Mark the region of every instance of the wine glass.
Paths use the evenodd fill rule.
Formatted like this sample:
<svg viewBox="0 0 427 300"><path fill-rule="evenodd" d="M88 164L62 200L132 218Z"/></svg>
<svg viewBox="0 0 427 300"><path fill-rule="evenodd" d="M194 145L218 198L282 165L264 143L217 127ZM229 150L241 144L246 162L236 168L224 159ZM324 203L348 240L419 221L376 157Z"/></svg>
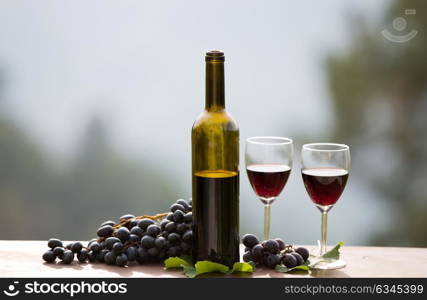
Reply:
<svg viewBox="0 0 427 300"><path fill-rule="evenodd" d="M245 158L247 174L252 187L255 193L264 205L264 239L267 240L270 238L270 225L271 205L279 195L283 189L289 177L292 168L293 150L293 143L291 139L282 137L251 137L246 140L246 145Z"/></svg>
<svg viewBox="0 0 427 300"><path fill-rule="evenodd" d="M303 145L302 150L302 176L305 187L312 201L321 213L321 236L319 248L319 254L322 255L327 251L327 219L329 210L333 207L341 195L346 185L350 169L350 153L349 146L343 144L323 143L312 143ZM333 262L321 263L315 267L319 269L335 269L345 267L345 261L339 260Z"/></svg>

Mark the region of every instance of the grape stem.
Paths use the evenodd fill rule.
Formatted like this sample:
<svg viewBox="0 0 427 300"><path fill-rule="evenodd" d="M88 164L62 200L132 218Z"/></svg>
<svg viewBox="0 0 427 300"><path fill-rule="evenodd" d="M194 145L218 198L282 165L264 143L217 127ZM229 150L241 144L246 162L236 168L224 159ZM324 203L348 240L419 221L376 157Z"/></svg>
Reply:
<svg viewBox="0 0 427 300"><path fill-rule="evenodd" d="M138 216L134 218L135 219L139 220L145 218L147 218L153 220L157 220L163 218L169 214L170 213L160 213L162 214L157 214L153 216L149 215ZM120 222L112 226L112 227L116 229L117 228L124 227L122 226L126 225L134 219L133 218L131 219L127 219Z"/></svg>
<svg viewBox="0 0 427 300"><path fill-rule="evenodd" d="M139 219L147 218L153 220L158 220L162 219L168 215L169 214L167 211L166 213L162 213L154 215L155 216L149 215L145 215L134 217L136 218L128 219L124 220L112 226L115 229L125 226L133 220L141 220ZM97 242L101 242L107 238L97 238Z"/></svg>

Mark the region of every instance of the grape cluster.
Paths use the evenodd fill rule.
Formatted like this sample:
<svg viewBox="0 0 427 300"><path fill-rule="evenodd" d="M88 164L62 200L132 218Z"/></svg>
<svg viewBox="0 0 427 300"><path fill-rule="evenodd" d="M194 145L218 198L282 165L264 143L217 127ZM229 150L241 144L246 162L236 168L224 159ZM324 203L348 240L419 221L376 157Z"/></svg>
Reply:
<svg viewBox="0 0 427 300"><path fill-rule="evenodd" d="M305 248L301 247L294 249L292 245L286 245L282 239L270 239L260 243L258 238L252 234L245 234L242 239L242 242L246 248L243 257L243 259L246 263L251 261L259 265L274 269L278 265L282 264L288 268L292 268L304 264L307 260L309 256L309 251Z"/></svg>
<svg viewBox="0 0 427 300"><path fill-rule="evenodd" d="M96 262L105 263L109 265L125 266L132 262L137 262L141 264L149 262L159 262L169 257L179 256L183 254L187 255L191 255L193 233L192 232L192 200L178 199L170 208L170 212L154 216L144 216L136 217L130 214L124 215L119 218L119 222L109 221L103 222L97 231L98 238L90 240L85 248L81 242L71 243L64 247L62 242L58 239L53 238L48 241L49 250L44 253L42 259L49 263L54 263L57 258L65 264L73 263L75 255L80 262Z"/></svg>

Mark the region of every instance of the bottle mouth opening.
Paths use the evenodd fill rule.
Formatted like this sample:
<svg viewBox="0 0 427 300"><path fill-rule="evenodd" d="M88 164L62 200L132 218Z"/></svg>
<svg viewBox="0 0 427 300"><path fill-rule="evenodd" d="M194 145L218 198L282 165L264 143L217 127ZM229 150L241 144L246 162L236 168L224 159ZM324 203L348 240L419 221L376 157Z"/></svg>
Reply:
<svg viewBox="0 0 427 300"><path fill-rule="evenodd" d="M205 62L212 61L224 62L225 60L224 52L217 50L213 50L208 52L207 51L205 58Z"/></svg>

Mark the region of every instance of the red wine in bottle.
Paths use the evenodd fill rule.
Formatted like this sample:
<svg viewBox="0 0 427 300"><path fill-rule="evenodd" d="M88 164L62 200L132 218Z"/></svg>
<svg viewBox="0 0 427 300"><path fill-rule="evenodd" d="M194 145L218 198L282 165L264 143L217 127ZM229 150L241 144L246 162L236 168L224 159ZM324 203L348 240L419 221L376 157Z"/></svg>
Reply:
<svg viewBox="0 0 427 300"><path fill-rule="evenodd" d="M262 198L268 199L277 197L281 192L286 184L290 174L291 169L288 165L274 164L255 164L247 166L247 171L248 177L253 189L258 196Z"/></svg>
<svg viewBox="0 0 427 300"><path fill-rule="evenodd" d="M306 169L302 171L302 175L305 187L312 201L316 204L322 206L329 206L335 204L341 195L344 189L347 182L348 176L348 171L344 169L334 168L316 168L314 169Z"/></svg>
<svg viewBox="0 0 427 300"><path fill-rule="evenodd" d="M219 51L211 51L206 54L206 98L205 109L196 120L192 128L192 181L193 213L193 257L195 261L208 260L221 263L230 266L239 261L239 131L236 121L225 111L224 88L224 54Z"/></svg>

